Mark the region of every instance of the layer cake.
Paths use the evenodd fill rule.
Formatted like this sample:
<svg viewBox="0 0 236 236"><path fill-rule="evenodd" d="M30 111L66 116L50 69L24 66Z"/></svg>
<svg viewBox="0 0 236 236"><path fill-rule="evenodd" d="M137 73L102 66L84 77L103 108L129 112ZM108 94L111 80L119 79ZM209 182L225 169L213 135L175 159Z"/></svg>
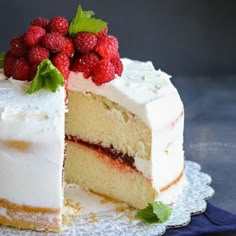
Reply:
<svg viewBox="0 0 236 236"><path fill-rule="evenodd" d="M160 201L169 204L175 202L182 191L184 183L184 165L183 144L184 110L182 102L177 91L170 81L170 76L160 70L156 70L151 62L141 62L125 58L121 60L118 51L118 41L114 36L108 35L107 23L94 18L93 11L84 11L79 5L76 15L70 23L64 17L55 17L50 20L40 17L33 20L25 33L11 40L10 49L4 56L0 55L0 68L3 63L4 72L0 71L0 224L27 229L58 232L62 231L62 216L64 181L78 184L85 189L124 202L137 209L145 208L149 203Z"/></svg>

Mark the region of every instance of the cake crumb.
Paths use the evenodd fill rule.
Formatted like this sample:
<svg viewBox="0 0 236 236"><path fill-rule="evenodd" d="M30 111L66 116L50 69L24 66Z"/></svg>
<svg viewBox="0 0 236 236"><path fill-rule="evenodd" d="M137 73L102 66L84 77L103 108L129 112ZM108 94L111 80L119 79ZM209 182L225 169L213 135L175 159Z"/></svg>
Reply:
<svg viewBox="0 0 236 236"><path fill-rule="evenodd" d="M80 212L82 212L83 208L81 206L80 202L78 202L74 203L72 199L65 199L64 202L63 214L62 218L62 222L64 226L67 226L71 224L72 222L70 221L74 221L77 217Z"/></svg>
<svg viewBox="0 0 236 236"><path fill-rule="evenodd" d="M86 221L89 223L94 223L98 221L98 217L96 213L91 212L91 213L88 214L90 215L85 216L84 219Z"/></svg>
<svg viewBox="0 0 236 236"><path fill-rule="evenodd" d="M93 223L98 221L98 218L96 214L94 213L90 213L90 218Z"/></svg>
<svg viewBox="0 0 236 236"><path fill-rule="evenodd" d="M70 223L68 217L64 216L62 216L62 224L68 226Z"/></svg>
<svg viewBox="0 0 236 236"><path fill-rule="evenodd" d="M64 204L66 206L72 206L73 202L72 199L65 199Z"/></svg>

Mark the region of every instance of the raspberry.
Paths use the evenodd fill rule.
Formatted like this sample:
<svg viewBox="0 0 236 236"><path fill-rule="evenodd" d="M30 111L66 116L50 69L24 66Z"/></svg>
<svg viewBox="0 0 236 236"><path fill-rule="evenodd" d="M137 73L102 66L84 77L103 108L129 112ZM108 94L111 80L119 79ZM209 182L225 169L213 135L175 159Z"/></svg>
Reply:
<svg viewBox="0 0 236 236"><path fill-rule="evenodd" d="M9 51L8 51L5 56L4 61L4 75L7 77L11 77L12 75L12 69L16 61L16 57Z"/></svg>
<svg viewBox="0 0 236 236"><path fill-rule="evenodd" d="M61 72L64 77L65 81L67 79L69 75L69 71L70 61L68 57L65 53L62 52L57 54L52 58L52 62L57 69Z"/></svg>
<svg viewBox="0 0 236 236"><path fill-rule="evenodd" d="M123 71L123 65L119 57L115 57L111 59L111 63L112 63L115 69L115 74L119 75L120 77Z"/></svg>
<svg viewBox="0 0 236 236"><path fill-rule="evenodd" d="M12 77L17 80L28 80L30 75L30 66L28 62L25 58L21 57L22 58L17 59L13 67L12 72Z"/></svg>
<svg viewBox="0 0 236 236"><path fill-rule="evenodd" d="M115 75L115 69L111 62L109 60L105 59L101 60L94 66L94 68L92 74L92 80L96 85L100 85L104 83L108 82L114 79Z"/></svg>
<svg viewBox="0 0 236 236"><path fill-rule="evenodd" d="M80 57L78 57L75 59L73 64L72 71L76 72L78 71L83 72L83 74L85 78L89 78L91 76L92 72L92 71L94 67L97 63L99 60L99 58L95 53L91 52L92 53L85 54Z"/></svg>
<svg viewBox="0 0 236 236"><path fill-rule="evenodd" d="M30 26L29 28L24 35L24 42L26 46L31 47L32 47L38 44L44 36L46 33L46 32L42 27L36 26Z"/></svg>
<svg viewBox="0 0 236 236"><path fill-rule="evenodd" d="M72 57L74 54L75 48L74 50L74 45L72 39L68 38L65 38L65 46L62 51L69 57Z"/></svg>
<svg viewBox="0 0 236 236"><path fill-rule="evenodd" d="M33 80L35 76L37 71L37 67L39 67L37 65L33 65L30 69L30 73L29 76L28 81L32 81Z"/></svg>
<svg viewBox="0 0 236 236"><path fill-rule="evenodd" d="M43 44L50 52L55 53L61 52L65 46L65 38L59 33L55 32L53 33L47 33L43 39L42 42Z"/></svg>
<svg viewBox="0 0 236 236"><path fill-rule="evenodd" d="M21 57L25 55L27 52L27 48L24 44L23 39L22 37L15 37L17 38L13 38L10 42L11 53L15 56L17 57Z"/></svg>
<svg viewBox="0 0 236 236"><path fill-rule="evenodd" d="M31 22L31 26L38 26L44 28L46 31L49 23L49 20L45 18L41 17L39 17L35 19Z"/></svg>
<svg viewBox="0 0 236 236"><path fill-rule="evenodd" d="M87 53L93 50L97 43L97 38L95 34L88 32L80 32L75 35L74 40L75 48L76 48L78 52L85 53Z"/></svg>
<svg viewBox="0 0 236 236"><path fill-rule="evenodd" d="M98 42L95 48L95 50L101 57L106 59L110 59L116 55L118 51L118 41L116 37L112 36L106 36L98 40Z"/></svg>
<svg viewBox="0 0 236 236"><path fill-rule="evenodd" d="M33 65L38 65L45 59L49 58L49 51L45 48L41 46L38 46L34 47L29 51L28 56L29 62Z"/></svg>
<svg viewBox="0 0 236 236"><path fill-rule="evenodd" d="M108 32L108 27L105 28L101 31L96 34L97 38L100 39L101 39L101 38L106 36Z"/></svg>
<svg viewBox="0 0 236 236"><path fill-rule="evenodd" d="M68 21L63 17L55 17L51 19L48 26L50 32L57 32L63 35L64 36L68 33L69 25Z"/></svg>

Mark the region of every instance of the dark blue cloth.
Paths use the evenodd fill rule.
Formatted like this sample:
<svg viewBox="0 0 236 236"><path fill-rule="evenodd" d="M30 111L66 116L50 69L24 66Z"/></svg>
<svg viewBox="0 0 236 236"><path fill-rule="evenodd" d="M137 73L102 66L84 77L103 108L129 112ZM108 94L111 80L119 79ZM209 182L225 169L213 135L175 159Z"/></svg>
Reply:
<svg viewBox="0 0 236 236"><path fill-rule="evenodd" d="M197 236L207 234L214 234L232 232L236 235L236 215L230 213L224 210L218 208L209 203L208 203L206 211L200 215L192 216L191 223L184 227L175 229L169 229L167 230L165 235L168 236Z"/></svg>

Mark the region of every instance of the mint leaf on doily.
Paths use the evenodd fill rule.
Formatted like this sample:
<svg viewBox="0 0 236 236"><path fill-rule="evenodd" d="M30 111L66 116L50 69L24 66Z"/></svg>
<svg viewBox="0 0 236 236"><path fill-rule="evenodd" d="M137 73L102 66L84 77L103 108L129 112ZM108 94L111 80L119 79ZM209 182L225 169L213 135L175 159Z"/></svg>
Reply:
<svg viewBox="0 0 236 236"><path fill-rule="evenodd" d="M149 224L158 223L162 223L168 220L171 214L172 210L169 206L161 202L154 202L153 204L149 203L147 207L143 209L138 211L135 217L145 223Z"/></svg>

